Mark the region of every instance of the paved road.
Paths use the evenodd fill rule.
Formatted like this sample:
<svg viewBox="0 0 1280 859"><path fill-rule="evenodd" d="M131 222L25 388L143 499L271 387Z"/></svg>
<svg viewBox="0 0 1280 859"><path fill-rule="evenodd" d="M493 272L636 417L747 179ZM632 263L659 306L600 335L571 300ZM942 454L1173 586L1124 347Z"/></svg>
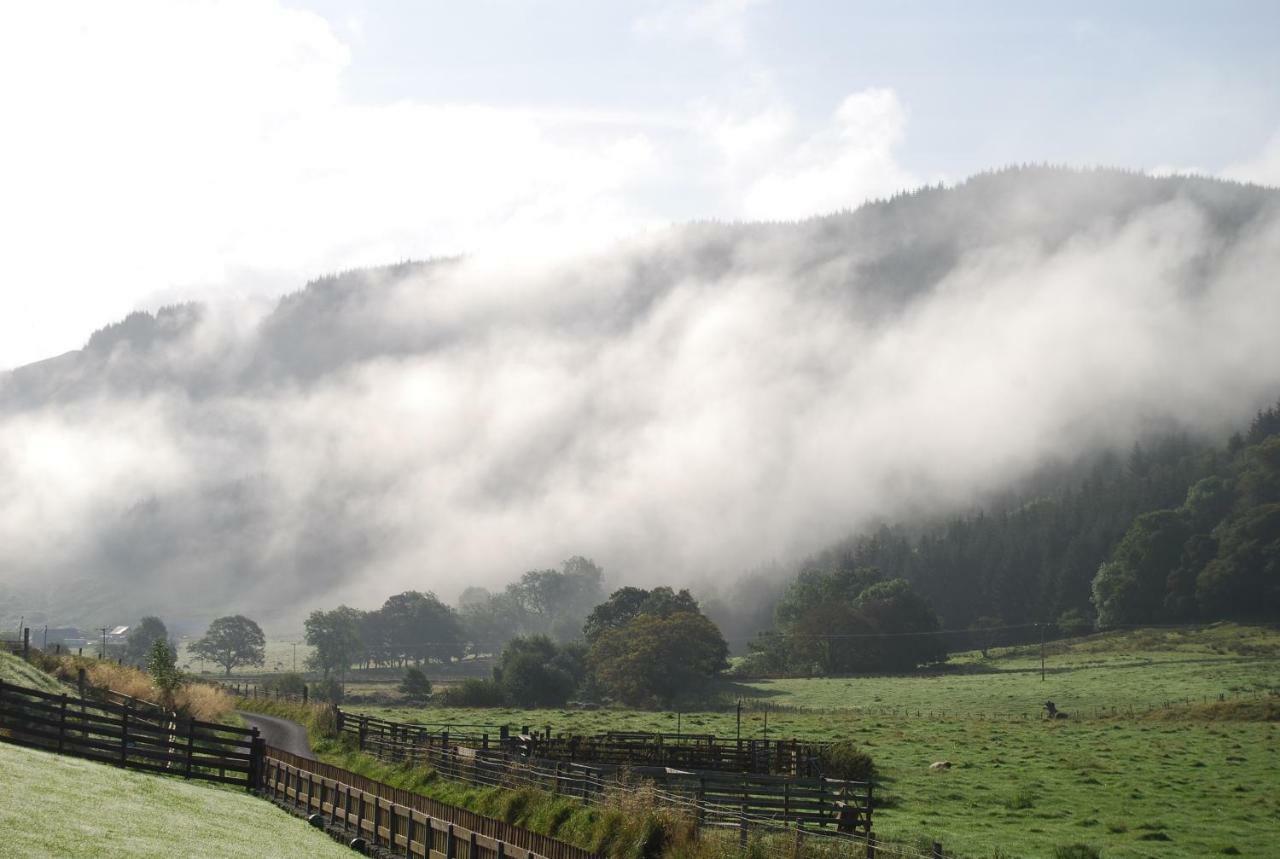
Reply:
<svg viewBox="0 0 1280 859"><path fill-rule="evenodd" d="M237 711L248 727L258 727L261 736L268 745L311 760L315 759L310 747L306 730L301 724L281 718L243 711Z"/></svg>

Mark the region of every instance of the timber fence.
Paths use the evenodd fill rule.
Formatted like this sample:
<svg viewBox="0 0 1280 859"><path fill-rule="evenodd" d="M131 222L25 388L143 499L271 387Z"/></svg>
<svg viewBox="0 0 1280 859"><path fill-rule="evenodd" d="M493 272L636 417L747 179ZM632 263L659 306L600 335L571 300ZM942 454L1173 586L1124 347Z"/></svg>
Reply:
<svg viewBox="0 0 1280 859"><path fill-rule="evenodd" d="M376 781L329 764L302 758L274 748L267 748L263 791L269 796L284 800L307 813L318 813L355 832L369 844L408 857L442 857L456 859L597 859L597 855L577 846Z"/></svg>
<svg viewBox="0 0 1280 859"><path fill-rule="evenodd" d="M869 837L874 806L873 783L800 776L685 769L671 767L555 760L528 756L520 743L528 735L491 742L489 734L466 735L339 712L339 729L362 751L388 763L429 766L446 778L486 786L512 788L529 787L579 799L588 804L598 803L609 791L646 791L657 800L680 807L705 826L733 826L744 832L753 827L799 826L815 832L861 833Z"/></svg>
<svg viewBox="0 0 1280 859"><path fill-rule="evenodd" d="M111 696L123 701L99 700L61 695L0 682L0 740L20 745L134 769L255 788L261 779L264 745L256 729L249 730L186 718L160 707L125 696Z"/></svg>

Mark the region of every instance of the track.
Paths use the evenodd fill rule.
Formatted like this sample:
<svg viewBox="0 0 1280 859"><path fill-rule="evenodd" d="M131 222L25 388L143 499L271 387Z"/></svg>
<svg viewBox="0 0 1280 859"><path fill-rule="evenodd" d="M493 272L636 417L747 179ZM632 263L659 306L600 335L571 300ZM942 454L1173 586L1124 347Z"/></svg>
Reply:
<svg viewBox="0 0 1280 859"><path fill-rule="evenodd" d="M243 711L236 711L244 720L247 726L258 728L261 737L266 741L267 745L308 759L316 760L311 750L306 730L301 724L281 718Z"/></svg>

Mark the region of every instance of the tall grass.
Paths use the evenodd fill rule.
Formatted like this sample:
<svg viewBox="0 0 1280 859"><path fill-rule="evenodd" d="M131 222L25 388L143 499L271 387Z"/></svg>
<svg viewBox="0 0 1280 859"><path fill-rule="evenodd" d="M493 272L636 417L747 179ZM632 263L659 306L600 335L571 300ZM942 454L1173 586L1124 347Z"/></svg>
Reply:
<svg viewBox="0 0 1280 859"><path fill-rule="evenodd" d="M153 683L150 675L139 669L103 660L71 655L55 656L46 654L34 660L38 667L69 684L77 683L79 669L85 670L86 682L92 686L154 703L162 703L163 696ZM200 720L213 722L222 720L235 709L235 699L220 687L198 682L186 681L175 692L171 704L181 714Z"/></svg>

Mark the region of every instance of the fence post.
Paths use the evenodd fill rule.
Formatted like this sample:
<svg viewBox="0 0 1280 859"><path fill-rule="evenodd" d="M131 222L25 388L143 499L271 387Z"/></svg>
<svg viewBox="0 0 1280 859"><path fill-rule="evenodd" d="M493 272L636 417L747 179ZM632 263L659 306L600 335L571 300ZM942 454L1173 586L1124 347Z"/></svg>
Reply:
<svg viewBox="0 0 1280 859"><path fill-rule="evenodd" d="M741 851L745 851L748 843L748 822L745 815L740 817L739 828L739 847Z"/></svg>
<svg viewBox="0 0 1280 859"><path fill-rule="evenodd" d="M876 851L874 834L868 831L866 843L866 859L875 859Z"/></svg>
<svg viewBox="0 0 1280 859"><path fill-rule="evenodd" d="M128 728L130 708L130 702L126 700L122 717L121 730L120 766L125 767L127 759L128 735Z"/></svg>
<svg viewBox="0 0 1280 859"><path fill-rule="evenodd" d="M874 799L873 795L874 785L873 781L868 780L867 785L867 800L866 813L864 819L864 828L868 839L872 838L871 837L873 808L874 808Z"/></svg>
<svg viewBox="0 0 1280 859"><path fill-rule="evenodd" d="M64 694L61 696L57 751L61 754L64 750L64 746L66 730L66 723L68 699L68 695Z"/></svg>
<svg viewBox="0 0 1280 859"><path fill-rule="evenodd" d="M188 718L186 750L184 773L184 777L190 779L192 775L193 768L194 718Z"/></svg>
<svg viewBox="0 0 1280 859"><path fill-rule="evenodd" d="M82 700L85 696L86 671L83 667L77 668L77 679L78 695Z"/></svg>
<svg viewBox="0 0 1280 859"><path fill-rule="evenodd" d="M450 823L447 830L446 855L446 859L456 859L457 855L457 839L454 824Z"/></svg>
<svg viewBox="0 0 1280 859"><path fill-rule="evenodd" d="M945 859L941 842L934 841L932 847L932 859Z"/></svg>
<svg viewBox="0 0 1280 859"><path fill-rule="evenodd" d="M248 790L252 792L260 788L263 782L266 744L264 739L259 736L259 729L255 727L251 729L250 762L248 784Z"/></svg>

